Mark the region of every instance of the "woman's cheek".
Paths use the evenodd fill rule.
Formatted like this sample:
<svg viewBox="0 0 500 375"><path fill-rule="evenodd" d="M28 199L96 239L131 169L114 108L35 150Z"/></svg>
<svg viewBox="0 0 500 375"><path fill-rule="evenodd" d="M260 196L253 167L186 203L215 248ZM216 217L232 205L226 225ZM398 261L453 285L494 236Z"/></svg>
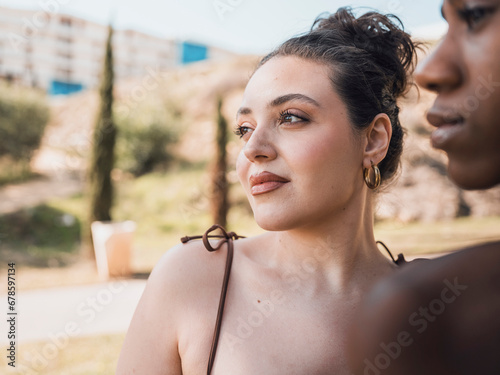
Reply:
<svg viewBox="0 0 500 375"><path fill-rule="evenodd" d="M239 153L236 162L236 169L239 181L244 188L247 189L246 182L247 184L248 179L247 177L250 164L250 163L244 154L242 149Z"/></svg>
<svg viewBox="0 0 500 375"><path fill-rule="evenodd" d="M293 158L296 165L302 165L306 168L311 168L311 167L324 164L325 160L329 160L332 154L333 149L334 145L324 139L320 138L316 138L313 140L309 140L302 142L294 147Z"/></svg>

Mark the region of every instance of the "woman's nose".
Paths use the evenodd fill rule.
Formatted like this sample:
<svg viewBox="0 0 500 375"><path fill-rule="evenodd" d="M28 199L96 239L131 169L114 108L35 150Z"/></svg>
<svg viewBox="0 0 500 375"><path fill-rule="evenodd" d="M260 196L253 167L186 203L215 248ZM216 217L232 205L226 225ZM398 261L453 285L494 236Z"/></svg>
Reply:
<svg viewBox="0 0 500 375"><path fill-rule="evenodd" d="M273 140L272 134L270 134L271 130L263 126L255 128L251 134L243 149L243 153L250 162L269 161L275 159L277 156L277 152Z"/></svg>
<svg viewBox="0 0 500 375"><path fill-rule="evenodd" d="M458 87L462 83L463 75L460 64L462 63L459 52L451 37L447 35L430 55L422 62L417 67L415 74L417 84L425 89L439 93L450 91Z"/></svg>

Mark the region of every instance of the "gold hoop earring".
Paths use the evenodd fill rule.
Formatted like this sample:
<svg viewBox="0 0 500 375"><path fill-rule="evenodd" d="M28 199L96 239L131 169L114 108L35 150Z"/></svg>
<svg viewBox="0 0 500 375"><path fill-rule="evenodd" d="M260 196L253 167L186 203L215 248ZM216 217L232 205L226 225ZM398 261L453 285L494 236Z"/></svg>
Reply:
<svg viewBox="0 0 500 375"><path fill-rule="evenodd" d="M370 169L365 167L364 172L364 180L366 184L369 188L373 190L379 187L381 183L381 174L379 169L377 165L374 165L372 161L371 164L371 168L373 169L374 173L374 180L373 182L370 178Z"/></svg>

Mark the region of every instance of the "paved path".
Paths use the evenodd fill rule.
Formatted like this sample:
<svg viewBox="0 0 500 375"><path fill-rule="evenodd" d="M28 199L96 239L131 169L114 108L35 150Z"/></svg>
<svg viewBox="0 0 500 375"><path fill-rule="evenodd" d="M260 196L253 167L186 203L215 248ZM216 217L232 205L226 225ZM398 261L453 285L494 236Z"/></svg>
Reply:
<svg viewBox="0 0 500 375"><path fill-rule="evenodd" d="M126 332L138 302L146 284L146 280L119 280L111 282L80 286L75 286L25 291L18 292L16 298L18 345L33 341L48 340L57 345L68 337L75 337ZM7 298L6 294L0 294L1 312L7 311ZM0 321L0 332L9 332L4 312ZM0 337L0 346L7 345L7 335L3 333Z"/></svg>

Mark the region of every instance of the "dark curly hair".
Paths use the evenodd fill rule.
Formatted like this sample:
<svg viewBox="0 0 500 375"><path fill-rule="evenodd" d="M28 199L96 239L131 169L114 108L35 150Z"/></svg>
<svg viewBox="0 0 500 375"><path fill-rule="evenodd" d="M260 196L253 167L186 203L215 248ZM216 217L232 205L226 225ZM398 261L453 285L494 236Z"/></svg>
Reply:
<svg viewBox="0 0 500 375"><path fill-rule="evenodd" d="M274 57L283 56L294 56L325 63L331 66L330 78L334 88L346 105L349 117L355 128L359 130L366 128L379 113L387 114L392 124L392 136L386 157L379 165L383 181L387 181L394 176L399 167L403 144L404 131L399 120L399 108L396 100L406 93L410 85L410 79L417 61L416 51L419 46L404 29L400 19L393 15L385 15L372 11L356 18L350 7L343 7L333 14L321 16L316 20L308 33L289 39L261 60L258 68Z"/></svg>

